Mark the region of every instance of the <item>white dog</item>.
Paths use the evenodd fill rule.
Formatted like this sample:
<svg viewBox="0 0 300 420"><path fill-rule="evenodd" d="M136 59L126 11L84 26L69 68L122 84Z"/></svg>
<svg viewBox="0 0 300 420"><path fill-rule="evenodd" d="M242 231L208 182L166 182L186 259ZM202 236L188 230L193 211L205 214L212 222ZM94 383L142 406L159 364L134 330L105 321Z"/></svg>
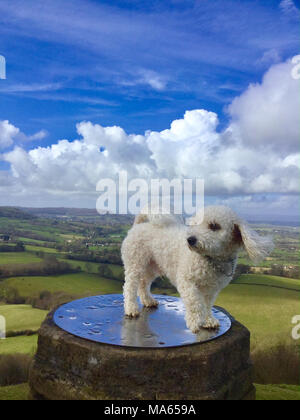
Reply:
<svg viewBox="0 0 300 420"><path fill-rule="evenodd" d="M246 250L251 259L257 262L265 258L271 251L273 247L272 241L268 238L259 236L229 208L220 206L206 208L204 214L204 220L199 213L187 220L187 225L170 215L153 215L141 214L136 217L135 222L124 241L122 247L122 257L125 268L124 303L125 307L125 314L130 317L137 317L139 313L137 299L139 295L142 304L147 307L156 307L158 303L152 296L150 292L151 285L155 278L165 275L177 289L186 306L186 323L188 328L195 333L199 331L201 327L209 329L218 328L219 322L212 316L212 307L220 291L231 282L236 268L238 253L242 248Z"/></svg>

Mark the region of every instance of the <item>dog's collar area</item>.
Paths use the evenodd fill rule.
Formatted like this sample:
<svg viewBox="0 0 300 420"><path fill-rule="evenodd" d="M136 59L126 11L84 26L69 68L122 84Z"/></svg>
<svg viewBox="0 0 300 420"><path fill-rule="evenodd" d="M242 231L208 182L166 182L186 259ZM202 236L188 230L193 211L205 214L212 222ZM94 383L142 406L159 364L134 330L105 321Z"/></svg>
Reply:
<svg viewBox="0 0 300 420"><path fill-rule="evenodd" d="M235 269L236 258L231 259L227 260L217 259L212 257L208 255L205 255L205 257L210 264L213 265L214 269L219 272L220 272L228 277L232 277L234 275ZM224 266L231 264L231 271L229 274L228 271Z"/></svg>

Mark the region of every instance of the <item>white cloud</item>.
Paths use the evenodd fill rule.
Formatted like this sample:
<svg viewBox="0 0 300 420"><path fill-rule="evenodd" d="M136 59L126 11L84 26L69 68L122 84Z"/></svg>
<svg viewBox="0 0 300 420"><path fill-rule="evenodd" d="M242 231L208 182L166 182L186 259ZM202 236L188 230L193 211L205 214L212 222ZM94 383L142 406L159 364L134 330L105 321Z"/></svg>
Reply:
<svg viewBox="0 0 300 420"><path fill-rule="evenodd" d="M140 70L133 71L131 70L128 75L124 80L124 78L118 79L118 83L123 86L131 87L141 85L145 85L155 90L160 91L165 90L167 86L167 80L166 76L160 74L154 71L146 69L138 69Z"/></svg>
<svg viewBox="0 0 300 420"><path fill-rule="evenodd" d="M293 151L297 151L299 147L300 107L299 80L295 80L291 75L293 65L290 59L288 62L277 64L271 67L265 75L261 84L250 85L248 89L239 97L235 98L229 108L229 112L233 120L236 124L239 130L244 143L254 146L267 146L279 148L284 151L288 150Z"/></svg>
<svg viewBox="0 0 300 420"><path fill-rule="evenodd" d="M15 127L6 120L2 121L0 121L0 150L3 149L7 148L12 145L15 137L20 133L19 129Z"/></svg>
<svg viewBox="0 0 300 420"><path fill-rule="evenodd" d="M15 143L35 141L44 139L48 135L47 131L43 130L36 133L28 136L21 132L20 129L11 124L8 120L0 121L0 150L4 150L7 149Z"/></svg>
<svg viewBox="0 0 300 420"><path fill-rule="evenodd" d="M34 141L41 140L48 136L48 132L45 130L40 130L40 131L32 135L27 137L28 141Z"/></svg>
<svg viewBox="0 0 300 420"><path fill-rule="evenodd" d="M298 222L299 214L299 205L300 203L299 196L293 195L273 195L269 196L263 195L248 195L244 196L237 196L226 198L218 198L213 202L220 205L226 205L236 210L242 216L252 221L268 221L271 223L280 221L291 222Z"/></svg>
<svg viewBox="0 0 300 420"><path fill-rule="evenodd" d="M273 66L266 74L261 84L250 86L244 94L234 100L230 108L232 120L228 127L222 132L218 131L218 114L204 110L186 111L184 117L172 122L170 128L159 132L149 131L142 135L128 134L119 126L106 127L88 122L82 122L77 125L78 139L73 141L63 140L48 147L37 147L27 151L18 146L1 156L10 165L12 170L0 174L16 197L30 196L42 197L64 201L68 197L78 201L82 200L83 208L88 197L95 197L95 185L102 178L114 177L120 170L127 170L130 177L166 177L170 179L174 177L204 178L207 196L230 195L247 197L256 194L299 194L299 171L300 155L298 149L299 124L297 91L298 83L290 77L291 64L289 62ZM10 136L6 137L6 146L12 143L12 136L18 134L19 130L5 122L4 127L10 127ZM37 133L35 137L42 137L44 133Z"/></svg>
<svg viewBox="0 0 300 420"><path fill-rule="evenodd" d="M31 84L17 84L0 87L0 92L3 93L16 93L37 92L42 92L47 91L58 90L62 88L62 85L57 83L49 84L41 84L33 83Z"/></svg>
<svg viewBox="0 0 300 420"><path fill-rule="evenodd" d="M155 90L159 90L157 91L164 90L166 87L166 80L160 75L152 71L143 71L142 74L141 82L147 84Z"/></svg>
<svg viewBox="0 0 300 420"><path fill-rule="evenodd" d="M294 2L292 1L294 0L282 0L279 5L280 9L282 10L284 14L296 17L299 17L299 11Z"/></svg>
<svg viewBox="0 0 300 420"><path fill-rule="evenodd" d="M268 66L272 64L277 63L281 61L281 58L279 53L277 49L273 48L264 52L263 56L257 61L258 63L259 64L268 65Z"/></svg>

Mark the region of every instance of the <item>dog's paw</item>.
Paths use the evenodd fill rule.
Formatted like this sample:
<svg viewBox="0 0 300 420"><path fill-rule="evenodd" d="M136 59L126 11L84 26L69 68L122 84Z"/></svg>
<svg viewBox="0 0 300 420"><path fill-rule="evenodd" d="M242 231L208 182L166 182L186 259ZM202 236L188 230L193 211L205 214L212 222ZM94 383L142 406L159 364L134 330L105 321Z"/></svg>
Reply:
<svg viewBox="0 0 300 420"><path fill-rule="evenodd" d="M157 308L159 304L159 302L153 298L149 299L143 301L143 305L147 308Z"/></svg>
<svg viewBox="0 0 300 420"><path fill-rule="evenodd" d="M128 317L132 318L136 318L140 315L138 305L132 305L132 306L125 308L125 315Z"/></svg>
<svg viewBox="0 0 300 420"><path fill-rule="evenodd" d="M186 322L187 326L190 330L192 333L196 334L200 331L202 327L202 323L201 320L191 320L187 319Z"/></svg>
<svg viewBox="0 0 300 420"><path fill-rule="evenodd" d="M135 312L126 313L126 317L131 318L138 318L140 314L139 311L135 311Z"/></svg>
<svg viewBox="0 0 300 420"><path fill-rule="evenodd" d="M194 334L198 334L201 330L201 325L196 325L198 326L193 326L189 327L190 331Z"/></svg>
<svg viewBox="0 0 300 420"><path fill-rule="evenodd" d="M220 327L220 323L216 318L212 317L208 317L202 326L203 328L208 329L218 329Z"/></svg>

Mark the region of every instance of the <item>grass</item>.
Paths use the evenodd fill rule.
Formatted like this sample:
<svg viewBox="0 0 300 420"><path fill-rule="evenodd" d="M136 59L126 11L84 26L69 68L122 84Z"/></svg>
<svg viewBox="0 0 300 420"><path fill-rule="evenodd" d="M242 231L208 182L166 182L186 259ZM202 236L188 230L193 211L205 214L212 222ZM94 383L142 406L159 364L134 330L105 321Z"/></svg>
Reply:
<svg viewBox="0 0 300 420"><path fill-rule="evenodd" d="M279 341L292 341L290 337L292 325L291 320L292 316L299 312L299 292L269 286L284 287L296 286L293 280L277 277L252 275L250 276L242 276L240 280L241 284L232 284L220 294L217 304L224 307L250 330L252 334L252 347L267 349L273 346ZM79 273L70 275L51 277L30 277L22 279L9 279L5 281L19 289L20 293L30 295L35 291L47 289L53 291L63 290L70 293L81 295L121 292L121 284L113 281L104 279L94 274ZM38 326L43 319L37 319L37 313L42 311L35 310L25 305L6 305L0 307L0 313L5 311L8 321L8 325L22 329L20 325ZM289 385L257 385L257 400L300 400L300 387ZM37 336L11 338L0 341L0 353L4 354L17 353L33 354L36 344ZM0 400L10 400L27 399L28 391L27 385L0 388ZM245 282L269 284L260 286L244 284Z"/></svg>
<svg viewBox="0 0 300 420"><path fill-rule="evenodd" d="M256 384L257 396L257 401L262 401L269 400L267 401L278 400L284 400L282 401L291 400L300 400L300 386L286 385L260 385Z"/></svg>
<svg viewBox="0 0 300 420"><path fill-rule="evenodd" d="M0 355L3 354L14 354L16 353L21 354L25 354L34 355L36 351L37 345L37 340L38 336L36 335L32 335L34 336L24 336L14 337L8 338L4 340L0 340Z"/></svg>
<svg viewBox="0 0 300 420"><path fill-rule="evenodd" d="M119 275L124 274L124 270L122 266L111 264L106 265L112 270L113 274L118 276Z"/></svg>
<svg viewBox="0 0 300 420"><path fill-rule="evenodd" d="M216 303L225 308L252 332L252 348L265 346L269 347L275 345L280 341L291 342L292 317L299 312L299 292L272 287L269 285L291 288L298 287L297 280L287 279L278 277L258 275L245 275L239 280L242 284L232 284L222 291ZM96 274L77 273L57 276L39 277L22 277L6 279L0 283L0 288L13 287L17 289L21 296L27 297L36 295L40 292L46 290L53 292L63 291L72 295L84 296L111 293L122 293L122 284L116 281L103 278ZM270 284L260 286L244 284L246 282L264 284ZM120 271L121 267L111 266L112 269ZM18 324L17 319L22 317L16 316L16 325Z"/></svg>
<svg viewBox="0 0 300 420"><path fill-rule="evenodd" d="M97 274L99 265L100 265L99 263L89 262L84 261L74 260L64 258L60 258L58 259L67 263L71 266L75 268L80 267L81 270L83 271L87 271L86 268L87 264L88 264L91 270L90 272L93 274Z"/></svg>
<svg viewBox="0 0 300 420"><path fill-rule="evenodd" d="M249 329L252 335L252 349L256 347L263 347L267 348L275 345L279 342L294 342L291 337L291 331L293 326L291 322L292 318L299 313L299 292L274 288L267 286L260 286L237 284L232 284L222 291L217 301L218 305L227 309L235 318Z"/></svg>
<svg viewBox="0 0 300 420"><path fill-rule="evenodd" d="M19 331L30 330L37 330L45 318L47 311L35 309L28 305L0 305L0 315L4 316L6 323L6 330L15 332ZM1 348L2 343L1 341L0 348Z"/></svg>
<svg viewBox="0 0 300 420"><path fill-rule="evenodd" d="M60 234L60 237L64 239L65 240L73 240L84 239L86 238L82 235L74 234Z"/></svg>
<svg viewBox="0 0 300 420"><path fill-rule="evenodd" d="M122 293L122 283L112 280L103 278L96 274L80 273L54 276L38 277L23 277L6 279L0 283L0 289L3 287L11 287L15 288L19 291L20 295L26 297L38 295L41 291L49 290L47 291L54 292L63 291L69 294L81 296L85 296L112 293Z"/></svg>
<svg viewBox="0 0 300 420"><path fill-rule="evenodd" d="M49 248L41 246L26 245L26 249L27 251L36 252L52 253L55 254L59 252L57 250L53 248Z"/></svg>
<svg viewBox="0 0 300 420"><path fill-rule="evenodd" d="M26 264L30 263L39 262L42 260L38 257L32 253L28 252L7 252L9 253L4 252L0 252L0 265L5 265L22 264Z"/></svg>
<svg viewBox="0 0 300 420"><path fill-rule="evenodd" d="M86 271L86 266L88 265L89 266L91 271L90 272L95 274L98 273L98 269L102 264L102 266L110 268L114 276L118 276L122 274L123 274L124 271L122 266L114 264L105 264L90 262L76 260L72 260L63 258L58 258L61 260L68 263L70 265L75 268L80 267L82 271Z"/></svg>
<svg viewBox="0 0 300 420"><path fill-rule="evenodd" d="M0 401L13 401L24 400L28 400L29 391L29 387L28 384L22 384L20 385L11 386L5 387L0 387Z"/></svg>
<svg viewBox="0 0 300 420"><path fill-rule="evenodd" d="M257 397L257 401L274 400L280 400L284 401L289 400L300 400L300 386L280 385L256 385ZM29 388L28 384L22 384L20 385L11 386L5 387L0 387L0 401L27 400L29 393Z"/></svg>
<svg viewBox="0 0 300 420"><path fill-rule="evenodd" d="M241 275L237 282L239 284L244 284L246 283L256 285L256 284L276 287L288 289L292 289L300 292L300 280L294 279L285 278L276 276L263 275L255 274L244 274L246 275Z"/></svg>
<svg viewBox="0 0 300 420"><path fill-rule="evenodd" d="M44 247L43 246L45 245L44 241L40 240L32 239L33 238L18 237L18 241L20 241L24 243L26 246L26 243L33 243L37 245L38 246Z"/></svg>

